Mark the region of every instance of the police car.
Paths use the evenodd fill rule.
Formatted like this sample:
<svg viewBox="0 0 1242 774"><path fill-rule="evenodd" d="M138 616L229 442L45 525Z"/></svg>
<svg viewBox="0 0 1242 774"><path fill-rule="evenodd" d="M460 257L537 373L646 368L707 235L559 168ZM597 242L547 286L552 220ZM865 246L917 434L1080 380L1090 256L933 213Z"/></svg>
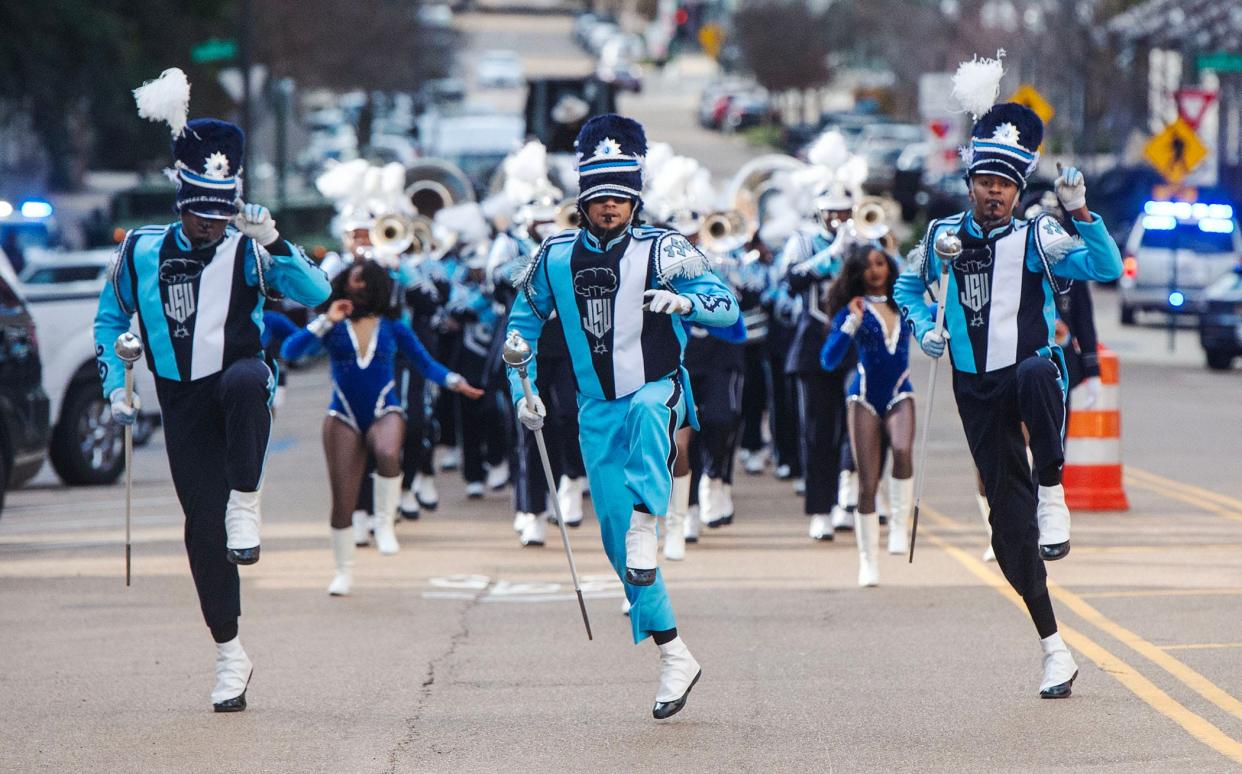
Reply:
<svg viewBox="0 0 1242 774"><path fill-rule="evenodd" d="M1200 318L1200 341L1205 353L1208 367L1214 370L1229 370L1235 358L1242 355L1242 258L1233 269L1210 285L1205 294L1205 309Z"/></svg>
<svg viewBox="0 0 1242 774"><path fill-rule="evenodd" d="M1242 242L1232 206L1224 203L1165 201L1147 201L1142 216L1135 224L1125 245L1123 271L1119 284L1120 314L1122 324L1134 324L1138 312L1155 311L1172 314L1201 315L1205 309L1207 287L1231 270L1242 254Z"/></svg>

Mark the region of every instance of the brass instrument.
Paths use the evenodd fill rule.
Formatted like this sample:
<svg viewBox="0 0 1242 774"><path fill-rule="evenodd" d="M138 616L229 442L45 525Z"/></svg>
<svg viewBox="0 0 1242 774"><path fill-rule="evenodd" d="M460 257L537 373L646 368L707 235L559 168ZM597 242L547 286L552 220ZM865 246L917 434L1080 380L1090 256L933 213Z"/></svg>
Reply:
<svg viewBox="0 0 1242 774"><path fill-rule="evenodd" d="M413 220L397 214L388 214L375 219L369 230L369 238L373 249L379 256L394 257L399 256L410 250L415 241Z"/></svg>
<svg viewBox="0 0 1242 774"><path fill-rule="evenodd" d="M555 227L560 230L573 229L581 228L581 216L576 199L567 199L558 205L554 219Z"/></svg>
<svg viewBox="0 0 1242 774"><path fill-rule="evenodd" d="M853 209L851 220L854 230L860 238L868 241L884 239L891 231L888 206L882 198L874 196L868 196L860 200Z"/></svg>
<svg viewBox="0 0 1242 774"><path fill-rule="evenodd" d="M433 219L436 212L443 208L462 203L475 201L473 186L467 175L457 166L447 161L438 159L424 159L407 170L405 192L419 213Z"/></svg>

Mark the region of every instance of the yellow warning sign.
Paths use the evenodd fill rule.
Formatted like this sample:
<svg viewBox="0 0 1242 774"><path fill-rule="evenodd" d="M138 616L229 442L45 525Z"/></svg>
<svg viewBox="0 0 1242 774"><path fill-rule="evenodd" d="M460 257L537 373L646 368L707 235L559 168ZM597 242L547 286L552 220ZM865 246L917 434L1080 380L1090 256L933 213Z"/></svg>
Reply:
<svg viewBox="0 0 1242 774"><path fill-rule="evenodd" d="M1029 84L1021 84L1008 101L1023 105L1031 110L1047 125L1055 114L1055 110L1052 106L1036 88Z"/></svg>
<svg viewBox="0 0 1242 774"><path fill-rule="evenodd" d="M704 52L710 57L715 58L719 56L725 41L725 34L722 25L714 24L707 24L700 28L698 35L698 40Z"/></svg>
<svg viewBox="0 0 1242 774"><path fill-rule="evenodd" d="M1183 119L1178 118L1150 140L1144 149L1144 157L1169 183L1178 184L1206 158L1208 152L1206 147L1191 127Z"/></svg>

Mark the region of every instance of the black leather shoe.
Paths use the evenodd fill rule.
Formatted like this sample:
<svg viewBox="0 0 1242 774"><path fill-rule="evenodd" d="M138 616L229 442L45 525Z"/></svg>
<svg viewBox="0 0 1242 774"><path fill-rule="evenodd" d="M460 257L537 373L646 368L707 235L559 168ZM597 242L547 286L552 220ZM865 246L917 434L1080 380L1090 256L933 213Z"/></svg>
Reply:
<svg viewBox="0 0 1242 774"><path fill-rule="evenodd" d="M260 546L257 545L251 548L239 549L227 549L227 557L228 561L236 565L251 565L257 563L260 557ZM242 707L244 710L244 701Z"/></svg>
<svg viewBox="0 0 1242 774"><path fill-rule="evenodd" d="M253 669L248 677L246 686L239 696L217 703L213 703L213 712L222 713L241 712L247 709L246 694L249 683L253 675Z"/></svg>
<svg viewBox="0 0 1242 774"><path fill-rule="evenodd" d="M411 511L405 510L401 510L400 513L404 520L413 521L419 520L420 516L420 510Z"/></svg>
<svg viewBox="0 0 1242 774"><path fill-rule="evenodd" d="M1078 674L1076 670L1069 680L1061 684L1051 687L1040 692L1040 698L1045 699L1055 699L1068 698L1072 692L1072 685Z"/></svg>
<svg viewBox="0 0 1242 774"><path fill-rule="evenodd" d="M1071 545L1069 540L1062 543L1050 545L1039 545L1039 551L1042 559L1046 561L1053 561L1061 559L1065 557L1069 554Z"/></svg>
<svg viewBox="0 0 1242 774"><path fill-rule="evenodd" d="M700 669L682 696L675 700L670 702L655 702L652 713L653 718L660 720L668 718L680 711L685 705L689 694L691 690L700 678L702 674L702 670Z"/></svg>
<svg viewBox="0 0 1242 774"><path fill-rule="evenodd" d="M652 586L656 580L657 568L647 569L637 569L626 567L626 583L636 586Z"/></svg>

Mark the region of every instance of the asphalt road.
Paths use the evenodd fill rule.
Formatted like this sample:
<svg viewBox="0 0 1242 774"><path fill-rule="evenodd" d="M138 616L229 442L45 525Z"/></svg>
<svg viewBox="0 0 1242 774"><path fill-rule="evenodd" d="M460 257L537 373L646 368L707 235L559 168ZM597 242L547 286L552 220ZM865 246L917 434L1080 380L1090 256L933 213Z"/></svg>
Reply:
<svg viewBox="0 0 1242 774"><path fill-rule="evenodd" d="M1229 771L1242 764L1242 623L1242 480L1238 476L1238 377L1161 357L1161 331L1134 329L1122 356L1122 430L1129 512L1075 514L1073 554L1049 568L1063 633L1082 669L1071 700L1039 701L1040 654L1034 630L994 567L978 561L985 540L973 500L973 475L945 380L932 410L928 484L915 563L884 555L880 588L856 588L856 550L847 534L830 544L812 542L790 485L765 475L738 479L736 524L707 533L684 562L664 564L682 635L705 669L685 711L666 723L650 720L658 669L654 645L633 646L591 516L572 536L597 638L584 637L557 536L543 550L518 547L507 491L469 502L455 473L440 475L441 508L397 527L403 551L393 558L360 551L353 597L327 597L332 568L327 536L328 491L319 437L329 390L323 369L296 372L274 431L265 489L264 560L243 572L242 639L257 665L247 713L210 713L213 647L201 621L181 544L181 518L168 476L161 435L135 456L135 585L123 586L123 488L60 489L45 474L33 487L11 493L0 526L0 771L352 772L715 771ZM927 361L912 363L916 391L926 395ZM691 154L720 148L686 141Z"/></svg>

